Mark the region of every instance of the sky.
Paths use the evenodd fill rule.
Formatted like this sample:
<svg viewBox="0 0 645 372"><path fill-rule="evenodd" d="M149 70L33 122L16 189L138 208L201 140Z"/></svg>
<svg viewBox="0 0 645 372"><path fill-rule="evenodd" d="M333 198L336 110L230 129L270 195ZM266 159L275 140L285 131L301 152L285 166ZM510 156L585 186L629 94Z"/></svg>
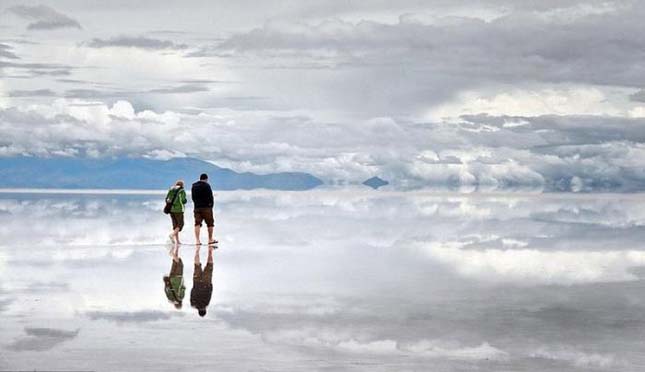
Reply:
<svg viewBox="0 0 645 372"><path fill-rule="evenodd" d="M330 183L355 183L378 174L400 188L417 188L435 184L472 185L493 190L516 185L578 191L605 189L641 190L645 182L645 86L643 10L636 1L443 1L268 1L264 2L184 1L0 1L0 156L124 156L166 159L188 155L236 170L257 172L306 171Z"/></svg>

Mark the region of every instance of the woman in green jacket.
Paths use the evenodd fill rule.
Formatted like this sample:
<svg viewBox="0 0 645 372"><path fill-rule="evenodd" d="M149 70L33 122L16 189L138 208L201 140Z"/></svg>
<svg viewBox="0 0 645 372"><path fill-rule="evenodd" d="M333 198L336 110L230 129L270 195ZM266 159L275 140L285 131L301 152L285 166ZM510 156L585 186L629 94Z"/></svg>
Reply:
<svg viewBox="0 0 645 372"><path fill-rule="evenodd" d="M176 244L181 244L179 240L179 232L183 229L184 223L184 212L187 201L186 193L185 193L183 180L178 180L169 190L166 196L166 202L172 202L170 214L172 222L172 231L169 236L172 242Z"/></svg>

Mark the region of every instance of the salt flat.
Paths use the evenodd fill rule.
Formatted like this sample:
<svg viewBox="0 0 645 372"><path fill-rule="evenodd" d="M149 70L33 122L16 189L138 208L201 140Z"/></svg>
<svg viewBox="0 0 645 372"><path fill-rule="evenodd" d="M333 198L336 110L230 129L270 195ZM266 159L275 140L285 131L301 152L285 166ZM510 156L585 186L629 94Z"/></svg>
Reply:
<svg viewBox="0 0 645 372"><path fill-rule="evenodd" d="M320 190L305 192L218 192L216 199L216 233L221 243L214 253L213 295L204 319L190 306L194 253L190 212L179 253L184 263L186 296L179 311L166 301L162 277L170 271L171 259L166 241L171 220L161 213L163 196L147 193L6 192L0 193L0 316L0 370L17 369L124 370L191 370L208 367L217 370L432 370L439 371L486 370L641 370L645 365L645 283L642 275L645 264L645 194L516 194L400 193ZM205 263L207 248L202 248L199 256Z"/></svg>

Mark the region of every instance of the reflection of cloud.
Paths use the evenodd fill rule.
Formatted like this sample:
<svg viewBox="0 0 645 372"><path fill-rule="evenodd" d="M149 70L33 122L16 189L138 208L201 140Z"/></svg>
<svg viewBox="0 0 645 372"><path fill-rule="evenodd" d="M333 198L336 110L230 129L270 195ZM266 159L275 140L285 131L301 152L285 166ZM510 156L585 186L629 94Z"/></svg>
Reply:
<svg viewBox="0 0 645 372"><path fill-rule="evenodd" d="M102 320L113 321L119 323L136 323L163 320L167 320L174 316L179 316L183 313L175 312L165 312L153 310L145 310L141 311L122 312L116 311L92 311L84 313L92 320Z"/></svg>
<svg viewBox="0 0 645 372"><path fill-rule="evenodd" d="M509 354L492 346L485 342L477 346L464 346L454 342L446 342L439 340L422 339L414 342L402 342L390 339L360 341L350 336L336 334L324 329L308 328L310 329L292 329L268 331L261 336L268 342L317 348L329 349L341 352L356 354L391 355L424 357L425 358L442 358L460 360L506 359Z"/></svg>
<svg viewBox="0 0 645 372"><path fill-rule="evenodd" d="M39 328L25 327L25 332L27 336L19 338L7 346L8 349L16 351L42 351L51 349L61 343L75 338L78 334L80 330L69 331L51 328Z"/></svg>
<svg viewBox="0 0 645 372"><path fill-rule="evenodd" d="M595 353L587 353L564 346L557 347L553 346L546 346L540 348L529 355L533 358L538 358L565 362L579 368L608 368L613 366L616 364L615 357L612 355Z"/></svg>
<svg viewBox="0 0 645 372"><path fill-rule="evenodd" d="M543 251L532 249L464 249L459 243L430 243L423 247L431 258L449 266L462 276L474 279L509 282L519 284L535 283L552 284L568 284L602 282L628 281L638 279L629 269L633 267L645 265L645 252L639 251Z"/></svg>

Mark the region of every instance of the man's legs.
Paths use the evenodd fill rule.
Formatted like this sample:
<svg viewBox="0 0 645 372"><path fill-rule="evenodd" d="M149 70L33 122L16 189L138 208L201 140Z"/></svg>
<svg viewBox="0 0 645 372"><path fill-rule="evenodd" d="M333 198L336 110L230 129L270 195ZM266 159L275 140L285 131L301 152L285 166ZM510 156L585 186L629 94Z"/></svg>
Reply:
<svg viewBox="0 0 645 372"><path fill-rule="evenodd" d="M195 225L194 230L195 235L195 239L196 245L201 245L200 238L200 232L201 226L199 225Z"/></svg>
<svg viewBox="0 0 645 372"><path fill-rule="evenodd" d="M214 241L213 238L214 227L213 226L209 226L208 229L208 239L209 243L212 243Z"/></svg>
<svg viewBox="0 0 645 372"><path fill-rule="evenodd" d="M218 242L213 239L214 228L214 221L213 212L212 208L208 209L205 218L208 230L208 245L213 244Z"/></svg>
<svg viewBox="0 0 645 372"><path fill-rule="evenodd" d="M204 219L202 213L201 209L196 208L194 211L194 215L195 225L194 229L196 245L201 245L200 236L200 232L203 219Z"/></svg>

